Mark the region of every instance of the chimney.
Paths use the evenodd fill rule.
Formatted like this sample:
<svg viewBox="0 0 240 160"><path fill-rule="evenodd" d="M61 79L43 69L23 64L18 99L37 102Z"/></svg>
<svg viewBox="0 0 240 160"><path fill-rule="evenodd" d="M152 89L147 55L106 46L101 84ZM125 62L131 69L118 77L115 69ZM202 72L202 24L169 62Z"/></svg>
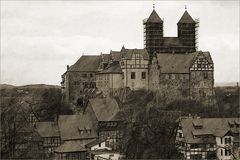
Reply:
<svg viewBox="0 0 240 160"><path fill-rule="evenodd" d="M67 65L67 70L69 70L69 65Z"/></svg>

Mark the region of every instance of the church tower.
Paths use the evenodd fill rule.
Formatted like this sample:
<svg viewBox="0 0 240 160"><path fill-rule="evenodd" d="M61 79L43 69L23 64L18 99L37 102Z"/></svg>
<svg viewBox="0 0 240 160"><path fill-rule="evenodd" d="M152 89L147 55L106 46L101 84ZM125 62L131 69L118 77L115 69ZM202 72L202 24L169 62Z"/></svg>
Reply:
<svg viewBox="0 0 240 160"><path fill-rule="evenodd" d="M161 18L159 16L155 10L155 8L153 8L153 10L149 18L143 20L144 30L144 46L147 50L149 54L150 59L152 59L153 55L155 51L159 51L161 46L163 43L163 22Z"/></svg>
<svg viewBox="0 0 240 160"><path fill-rule="evenodd" d="M196 41L197 39L197 22L193 20L189 13L186 10L177 24L178 32L178 37L180 40L183 46L182 51L185 52L195 52L197 47Z"/></svg>

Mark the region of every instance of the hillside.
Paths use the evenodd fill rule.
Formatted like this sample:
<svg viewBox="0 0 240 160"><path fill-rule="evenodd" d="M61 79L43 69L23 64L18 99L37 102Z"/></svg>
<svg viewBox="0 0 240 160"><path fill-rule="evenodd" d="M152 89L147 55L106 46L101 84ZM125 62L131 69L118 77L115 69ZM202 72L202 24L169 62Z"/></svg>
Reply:
<svg viewBox="0 0 240 160"><path fill-rule="evenodd" d="M62 106L61 102L62 98L60 86L53 85L37 84L21 86L16 86L5 84L0 84L1 107L9 107L14 104L26 101L34 106L34 109L39 110L47 116L41 116L45 119L50 119L54 117L52 114L56 115L62 113L70 113L68 106ZM222 87L215 87L215 92L218 110L219 115L215 116L236 116L240 114L239 103L239 99L238 88L233 86L226 86ZM138 112L151 108L153 106L158 107L155 102L154 96L151 92L141 91L129 91L125 96L124 101L122 101L122 97L115 97L122 106L122 111L127 112L133 112L132 118L135 119ZM167 110L174 110L188 112L190 113L199 110L200 104L192 103L191 106L186 106L184 102L175 102L168 107ZM64 108L63 111L60 112L61 108ZM175 107L176 104L179 107Z"/></svg>
<svg viewBox="0 0 240 160"><path fill-rule="evenodd" d="M68 108L64 106L62 106L61 101L62 97L61 92L61 87L59 86L51 85L39 84L20 86L14 86L6 84L1 84L0 87L1 109L1 111L9 110L13 108L16 110L26 110L28 111L33 110L41 120L53 120L56 115L61 113L65 114L70 112Z"/></svg>
<svg viewBox="0 0 240 160"><path fill-rule="evenodd" d="M224 87L215 87L215 91L216 99L219 111L221 112L220 116L227 117L233 117L240 116L240 112L239 99L240 99L239 94L239 87L233 86L228 86Z"/></svg>

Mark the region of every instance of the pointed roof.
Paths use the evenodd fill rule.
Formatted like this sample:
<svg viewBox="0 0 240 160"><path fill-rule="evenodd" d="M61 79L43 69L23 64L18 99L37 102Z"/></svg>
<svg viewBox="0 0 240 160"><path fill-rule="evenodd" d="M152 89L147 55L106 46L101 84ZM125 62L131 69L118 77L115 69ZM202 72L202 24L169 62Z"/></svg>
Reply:
<svg viewBox="0 0 240 160"><path fill-rule="evenodd" d="M188 12L186 10L180 19L178 23L196 23L192 18Z"/></svg>
<svg viewBox="0 0 240 160"><path fill-rule="evenodd" d="M163 22L161 18L159 16L155 10L153 10L151 14L147 20L147 24L148 22L155 23L162 23Z"/></svg>
<svg viewBox="0 0 240 160"><path fill-rule="evenodd" d="M116 100L112 98L103 98L105 99L99 98L95 98L93 99L89 99L89 102L96 117L98 121L115 121L120 120L117 116L118 112L120 111L119 106Z"/></svg>

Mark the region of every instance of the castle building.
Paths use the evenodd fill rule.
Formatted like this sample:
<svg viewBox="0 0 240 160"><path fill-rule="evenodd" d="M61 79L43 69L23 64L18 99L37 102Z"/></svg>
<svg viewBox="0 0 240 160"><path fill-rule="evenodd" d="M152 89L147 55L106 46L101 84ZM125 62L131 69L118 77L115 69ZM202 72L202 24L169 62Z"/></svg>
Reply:
<svg viewBox="0 0 240 160"><path fill-rule="evenodd" d="M66 102L76 102L79 96L83 95L85 90L88 89L92 89L96 88L96 74L100 65L101 59L101 57L97 55L98 56L89 56L85 55L81 57L80 57L78 61L73 65L69 67L70 66L67 66L67 70L62 76L62 83L61 81L63 95Z"/></svg>
<svg viewBox="0 0 240 160"><path fill-rule="evenodd" d="M214 69L212 60L209 52L197 51L199 52L196 52L185 54L159 53L155 58L154 56L152 62L149 66L149 79L151 79L149 82L149 89L156 92L159 96L162 103L167 104L176 98L173 99L173 97L177 97L178 100L198 100L207 105L212 106L214 103L213 99L214 93L214 77L213 73Z"/></svg>
<svg viewBox="0 0 240 160"><path fill-rule="evenodd" d="M163 21L159 16L155 10L153 10L149 17L144 20L144 42L145 44L143 49L128 49L124 47L119 51L112 51L108 54L104 54L92 56L83 56L73 65L69 67L69 68L63 76L62 87L65 94L65 98L69 103L76 101L78 96L85 93L86 88L94 90L95 89L101 91L104 96L115 94L119 89L128 88L132 90L136 90L143 89L155 92L161 102L162 103L167 104L175 100L195 100L203 102L204 104L212 106L214 103L213 99L214 95L214 64L209 52L201 51L197 51L197 34L198 22L191 17L189 13L186 10L177 24L178 30L178 37L164 37L163 26Z"/></svg>

